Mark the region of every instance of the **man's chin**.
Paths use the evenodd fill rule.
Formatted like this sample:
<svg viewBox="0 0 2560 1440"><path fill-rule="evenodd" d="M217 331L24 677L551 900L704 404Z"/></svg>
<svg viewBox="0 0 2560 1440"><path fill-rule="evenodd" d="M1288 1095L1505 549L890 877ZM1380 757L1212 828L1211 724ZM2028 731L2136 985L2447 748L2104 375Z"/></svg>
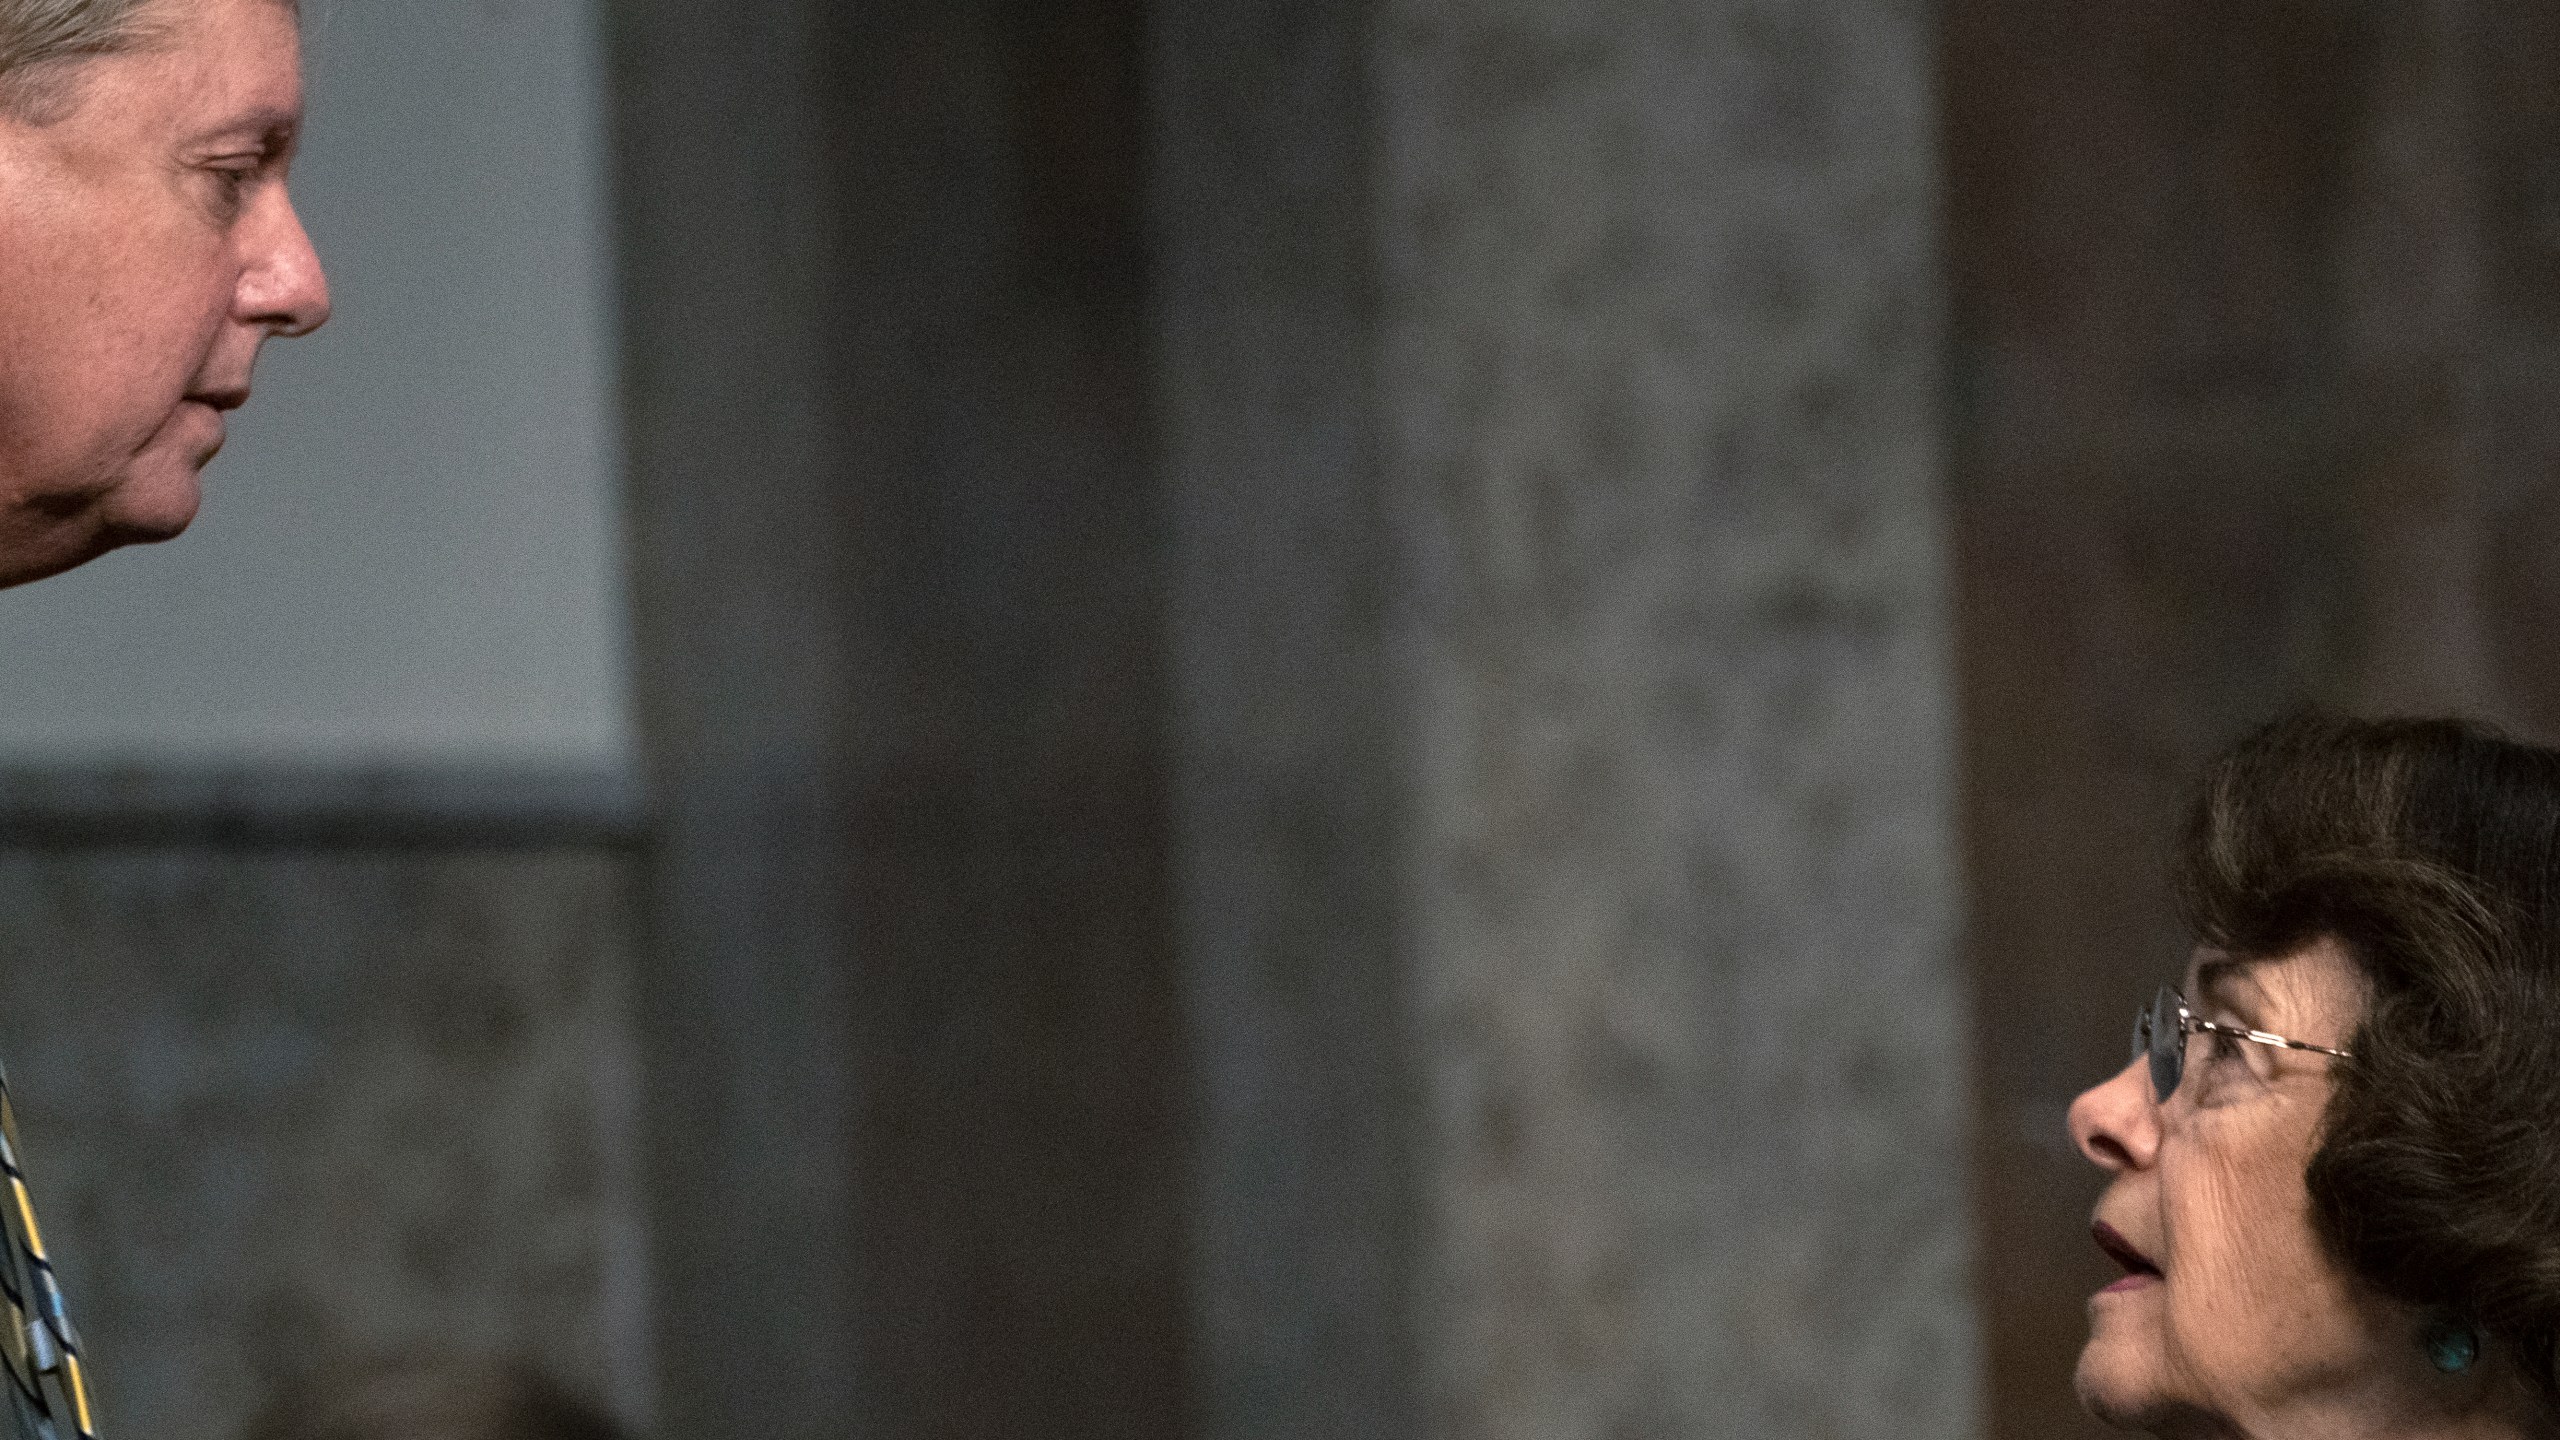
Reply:
<svg viewBox="0 0 2560 1440"><path fill-rule="evenodd" d="M102 549L168 540L186 531L201 505L200 474L224 446L228 429L222 413L209 405L191 400L180 403L146 445L128 459L113 487L102 497L99 509L104 532Z"/></svg>
<svg viewBox="0 0 2560 1440"><path fill-rule="evenodd" d="M179 536L191 525L201 505L200 464L171 457L157 457L161 462L132 475L107 498L102 507L100 552L125 545L161 542Z"/></svg>

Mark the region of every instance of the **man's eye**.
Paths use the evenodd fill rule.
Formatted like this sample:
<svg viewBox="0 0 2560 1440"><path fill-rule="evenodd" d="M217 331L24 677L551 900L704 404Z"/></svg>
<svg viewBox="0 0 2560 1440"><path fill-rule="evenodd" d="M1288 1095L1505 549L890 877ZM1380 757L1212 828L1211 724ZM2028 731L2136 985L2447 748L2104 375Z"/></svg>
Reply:
<svg viewBox="0 0 2560 1440"><path fill-rule="evenodd" d="M252 161L244 162L215 163L204 167L212 177L222 204L228 208L237 208L251 185L263 171L263 164Z"/></svg>

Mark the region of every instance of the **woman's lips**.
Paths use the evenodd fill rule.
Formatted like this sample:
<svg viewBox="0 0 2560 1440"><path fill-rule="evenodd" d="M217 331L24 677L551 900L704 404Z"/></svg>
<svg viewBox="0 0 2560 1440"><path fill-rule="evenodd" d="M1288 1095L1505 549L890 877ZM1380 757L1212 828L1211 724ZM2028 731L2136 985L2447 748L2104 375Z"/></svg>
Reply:
<svg viewBox="0 0 2560 1440"><path fill-rule="evenodd" d="M2116 1230L2101 1220L2092 1224L2092 1236L2099 1248L2126 1270L2125 1276L2102 1289L2099 1293L2105 1294L2136 1289L2161 1282L2162 1273L2158 1266L2133 1246Z"/></svg>

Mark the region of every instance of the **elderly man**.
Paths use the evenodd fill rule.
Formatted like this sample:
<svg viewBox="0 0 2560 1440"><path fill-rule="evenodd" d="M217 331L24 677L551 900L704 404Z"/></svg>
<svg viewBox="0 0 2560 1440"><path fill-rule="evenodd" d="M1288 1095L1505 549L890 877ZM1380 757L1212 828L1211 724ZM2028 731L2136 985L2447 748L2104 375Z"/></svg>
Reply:
<svg viewBox="0 0 2560 1440"><path fill-rule="evenodd" d="M169 538L187 527L199 503L198 474L223 444L226 412L246 402L257 353L268 337L306 335L328 318L327 284L285 188L302 115L298 19L292 0L0 0L0 587L57 574L121 544ZM95 1433L87 1382L29 1201L4 1088L0 1088L0 1216L9 1240L0 1259L0 1355L8 1372L0 1438L31 1440Z"/></svg>
<svg viewBox="0 0 2560 1440"><path fill-rule="evenodd" d="M223 444L225 413L248 399L253 362L267 337L308 334L329 312L325 279L285 189L302 107L296 13L285 0L0 0L0 586L32 580L73 567L119 544L173 537L191 521L198 502L197 474Z"/></svg>

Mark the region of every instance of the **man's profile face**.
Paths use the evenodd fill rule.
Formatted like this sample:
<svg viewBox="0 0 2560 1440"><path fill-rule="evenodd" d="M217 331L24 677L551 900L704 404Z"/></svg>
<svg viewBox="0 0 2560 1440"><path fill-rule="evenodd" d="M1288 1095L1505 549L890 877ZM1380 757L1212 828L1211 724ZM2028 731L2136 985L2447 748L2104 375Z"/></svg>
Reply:
<svg viewBox="0 0 2560 1440"><path fill-rule="evenodd" d="M132 52L78 62L65 106L39 125L0 109L0 587L57 573L121 544L168 538L184 530L198 508L198 473L224 442L224 412L246 401L258 349L270 335L303 335L326 321L327 282L285 188L302 112L298 19L280 0L153 0L145 42Z"/></svg>

